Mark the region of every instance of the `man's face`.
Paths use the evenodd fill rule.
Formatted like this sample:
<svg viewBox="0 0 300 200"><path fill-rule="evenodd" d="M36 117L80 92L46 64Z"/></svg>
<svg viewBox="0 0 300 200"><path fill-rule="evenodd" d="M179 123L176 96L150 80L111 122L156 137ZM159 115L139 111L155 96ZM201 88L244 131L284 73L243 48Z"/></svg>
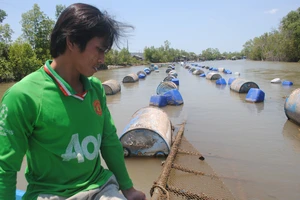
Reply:
<svg viewBox="0 0 300 200"><path fill-rule="evenodd" d="M104 46L105 42L104 38L93 37L89 42L88 42L84 51L80 53L80 50L76 44L76 51L73 52L72 58L74 56L76 70L81 74L87 77L92 76L96 71L97 73L97 69L100 65L104 63L105 56L105 52L107 48L107 47Z"/></svg>

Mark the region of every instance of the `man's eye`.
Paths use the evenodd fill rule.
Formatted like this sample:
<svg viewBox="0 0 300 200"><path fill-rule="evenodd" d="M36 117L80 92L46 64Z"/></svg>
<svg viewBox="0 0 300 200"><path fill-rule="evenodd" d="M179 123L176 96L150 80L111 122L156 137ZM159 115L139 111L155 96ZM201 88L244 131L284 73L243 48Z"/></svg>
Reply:
<svg viewBox="0 0 300 200"><path fill-rule="evenodd" d="M100 53L106 53L110 50L107 48L98 48L100 47L97 48Z"/></svg>
<svg viewBox="0 0 300 200"><path fill-rule="evenodd" d="M103 49L98 47L99 48L97 48L100 53L103 53L105 51Z"/></svg>

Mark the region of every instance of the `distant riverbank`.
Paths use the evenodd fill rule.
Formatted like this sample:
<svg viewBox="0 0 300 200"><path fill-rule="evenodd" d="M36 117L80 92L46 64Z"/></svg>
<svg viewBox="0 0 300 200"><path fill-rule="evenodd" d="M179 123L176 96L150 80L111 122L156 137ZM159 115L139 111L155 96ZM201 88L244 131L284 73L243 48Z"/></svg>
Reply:
<svg viewBox="0 0 300 200"><path fill-rule="evenodd" d="M108 64L107 69L115 69L128 67L137 66L145 66L150 65L150 63L148 64L144 64L130 65L125 66L119 65L109 65ZM159 65L157 66L161 67L167 64L171 64L169 63L152 63L155 65Z"/></svg>

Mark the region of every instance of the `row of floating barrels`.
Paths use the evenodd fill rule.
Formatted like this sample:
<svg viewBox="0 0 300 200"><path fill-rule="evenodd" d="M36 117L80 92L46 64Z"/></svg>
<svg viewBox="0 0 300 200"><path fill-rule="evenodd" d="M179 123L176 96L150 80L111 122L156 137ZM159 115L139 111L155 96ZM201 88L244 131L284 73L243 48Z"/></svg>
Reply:
<svg viewBox="0 0 300 200"><path fill-rule="evenodd" d="M162 110L158 108L151 106L146 106L148 107L141 108L134 113L122 133L119 139L122 144L124 152L124 157L135 156L168 156L171 147L172 131L172 125L166 113ZM123 83L132 83L136 82L140 79L144 78L151 73L151 68L149 71L146 67L144 71L140 71L135 74L129 74L123 78ZM111 80L106 81L102 84L107 94L114 94L121 90L120 84L115 80L111 79ZM173 93L171 88L177 88L176 84L172 82L174 84L169 87L169 93ZM169 99L166 100L170 103L169 97L173 96L164 93L164 95L159 95ZM177 94L175 90L172 95ZM157 90L159 93L163 91ZM157 88L163 88L162 86Z"/></svg>
<svg viewBox="0 0 300 200"><path fill-rule="evenodd" d="M179 91L179 80L177 77L178 75L176 71L175 72L175 67L171 65L167 68L171 70L167 70L166 72L168 76L164 78L164 80L160 82L156 89L156 95L151 96L149 105L153 106L162 107L166 106L167 105L179 105L183 104L183 100L182 96Z"/></svg>
<svg viewBox="0 0 300 200"><path fill-rule="evenodd" d="M229 78L228 83L229 86L230 84L230 89L236 92L241 93L247 93L246 100L246 101L253 102L260 102L264 101L265 94L259 87L256 83L239 78ZM227 85L227 83L225 79L220 74L214 71L224 72L226 74L231 74L233 73L229 70L224 69L226 68L216 68L205 66L207 67L203 66L201 67L204 68L211 70L213 72L208 72L207 74L203 73L205 72L199 68L192 67L184 67L187 69L195 75L199 75L201 77L206 77L206 79L211 80L216 80L216 85ZM234 73L239 76L241 74L238 72Z"/></svg>
<svg viewBox="0 0 300 200"><path fill-rule="evenodd" d="M178 89L179 82L177 75L175 76L169 74L162 82L160 82L156 89L156 94L151 96L149 106L140 109L134 113L129 123L126 127L123 133L120 137L120 140L123 146L124 152L124 157L135 156L166 156L169 154L172 142L172 124L167 115L164 111L156 107L163 107L167 105L178 105L183 104L183 100L181 95ZM178 82L173 81L177 79Z"/></svg>
<svg viewBox="0 0 300 200"><path fill-rule="evenodd" d="M233 72L228 69L222 68L216 68L207 66L203 66L195 67L185 66L186 69L190 69L188 70L193 73L195 75L202 75L202 77L205 77L204 71L200 69L202 68L209 69L207 70L218 72L222 72L226 74L233 74L231 73ZM240 73L239 72L235 72L234 75L239 76L240 76Z"/></svg>
<svg viewBox="0 0 300 200"><path fill-rule="evenodd" d="M230 84L230 89L236 92L241 93L247 93L245 100L247 101L256 103L257 102L263 102L265 97L265 93L261 90L257 84L253 82L238 78L229 78L228 83L229 86ZM284 105L284 111L288 119L300 125L300 88L298 88L293 91L286 99ZM207 74L206 78L212 80L216 80L216 84L219 85L225 85L227 84L225 79L220 75L220 74L211 72ZM294 82L287 80L281 81L280 78L276 78L272 80L271 79L271 83L280 83L284 86L292 86ZM204 72L202 74L206 75L204 73ZM201 76L204 77L206 76Z"/></svg>
<svg viewBox="0 0 300 200"><path fill-rule="evenodd" d="M106 95L113 95L121 91L121 87L120 83L117 80L111 79L102 83L103 86L105 91ZM125 76L122 81L124 83L132 83L136 82L140 79L144 79L147 75L151 73L151 69L149 68L145 68L144 71L139 71L135 74L136 73L131 73Z"/></svg>
<svg viewBox="0 0 300 200"><path fill-rule="evenodd" d="M230 84L230 89L238 93L247 93L246 98L245 100L251 102L257 103L258 102L263 102L265 97L265 93L261 90L257 84L251 81L246 80L239 78L229 78L228 83L229 86ZM216 72L210 72L205 75L204 71L200 69L192 68L188 69L190 70L194 70L191 72L195 75L199 75L201 77L206 77L206 79L210 80L214 80L216 81L216 85L227 85L227 83L225 79L220 74ZM211 70L214 71L218 71L216 70Z"/></svg>

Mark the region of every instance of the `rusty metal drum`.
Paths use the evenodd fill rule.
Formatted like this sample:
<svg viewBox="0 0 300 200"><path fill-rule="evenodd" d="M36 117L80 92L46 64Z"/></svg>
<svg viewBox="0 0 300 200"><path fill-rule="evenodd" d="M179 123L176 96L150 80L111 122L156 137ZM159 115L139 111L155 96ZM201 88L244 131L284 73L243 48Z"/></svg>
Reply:
<svg viewBox="0 0 300 200"><path fill-rule="evenodd" d="M121 91L121 87L119 82L115 80L111 79L109 80L108 80L102 83L103 86L105 91L106 95L113 95Z"/></svg>
<svg viewBox="0 0 300 200"><path fill-rule="evenodd" d="M141 74L145 74L143 75L147 76L146 72L142 71L138 71L137 74L138 77L140 73Z"/></svg>
<svg viewBox="0 0 300 200"><path fill-rule="evenodd" d="M197 69L193 71L192 74L195 75L199 75L203 73L204 73L204 71L200 69Z"/></svg>
<svg viewBox="0 0 300 200"><path fill-rule="evenodd" d="M297 123L299 126L300 124L300 88L293 90L292 93L286 99L284 106L284 110L287 117L290 120Z"/></svg>
<svg viewBox="0 0 300 200"><path fill-rule="evenodd" d="M173 81L171 80L176 78L176 77L171 75L167 75L169 76L165 77L163 81Z"/></svg>
<svg viewBox="0 0 300 200"><path fill-rule="evenodd" d="M242 79L238 78L236 79L231 83L230 88L232 90L239 93L249 93L247 92L251 89L249 88L258 88L259 90L259 86L255 83L251 81L249 81Z"/></svg>
<svg viewBox="0 0 300 200"><path fill-rule="evenodd" d="M217 80L223 77L218 73L214 72L211 72L206 75L206 79L213 80Z"/></svg>
<svg viewBox="0 0 300 200"><path fill-rule="evenodd" d="M165 81L161 82L157 87L156 92L158 95L163 95L164 93L169 91L170 90L174 89L178 89L178 86L174 83L171 81Z"/></svg>
<svg viewBox="0 0 300 200"><path fill-rule="evenodd" d="M124 156L155 156L168 155L170 150L172 135L172 125L169 119L167 114L160 108L148 106L140 109L134 113L130 121L125 128L122 135L120 136L120 140L123 146L124 150Z"/></svg>
<svg viewBox="0 0 300 200"><path fill-rule="evenodd" d="M139 79L138 75L134 73L130 73L132 74L129 74L123 78L123 83L132 83L138 81Z"/></svg>

